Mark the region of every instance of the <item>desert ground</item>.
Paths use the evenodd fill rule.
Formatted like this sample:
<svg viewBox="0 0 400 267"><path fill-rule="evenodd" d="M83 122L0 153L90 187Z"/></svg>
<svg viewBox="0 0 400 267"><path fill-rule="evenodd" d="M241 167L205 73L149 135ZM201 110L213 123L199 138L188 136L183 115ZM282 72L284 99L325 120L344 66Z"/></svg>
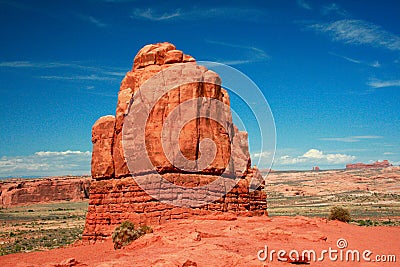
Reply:
<svg viewBox="0 0 400 267"><path fill-rule="evenodd" d="M289 216L299 215L308 216L327 217L330 209L334 206L341 206L347 208L350 212L354 221L363 224L386 225L399 225L400 219L400 167L392 167L391 168L342 170L308 171L271 172L266 179L267 187L268 211L270 216L288 215Z"/></svg>
<svg viewBox="0 0 400 267"><path fill-rule="evenodd" d="M86 213L88 205L87 201L75 202L69 202L65 202L45 203L39 204L20 206L9 208L4 208L0 210L0 224L1 228L0 235L0 253L1 255L23 251L26 252L38 250L45 250L70 244L81 238L84 227Z"/></svg>
<svg viewBox="0 0 400 267"><path fill-rule="evenodd" d="M343 238L348 245L341 251L355 250L362 252L369 250L373 253L369 258L368 266L394 266L392 255L399 257L400 249L398 238L400 235L400 228L391 226L362 227L340 222L317 218L297 217L237 217L226 213L220 215L197 217L169 222L158 226L154 226L154 232L141 237L129 245L119 250L114 250L112 241L108 240L94 244L82 244L40 252L11 254L0 257L0 265L5 266L110 266L286 266L290 263L278 261L276 254L262 262L264 250L268 246L268 256L272 250L299 251L300 255L305 250L314 250L316 254L316 260L311 262L309 266L366 266L364 259L348 262L339 258L335 261L329 259L327 255L322 259L322 251L328 249L339 251L337 241ZM392 262L374 262L377 255L384 256L386 260Z"/></svg>
<svg viewBox="0 0 400 267"><path fill-rule="evenodd" d="M336 241L342 237L347 241L349 249L370 250L376 255L395 255L400 260L400 167L392 167L383 169L273 172L268 175L266 186L269 216L256 217L239 217L230 213L191 218L152 226L154 232L141 237L130 245L120 250L114 250L112 240L108 240L94 244L83 243L80 239L84 226L88 201L70 201L46 203L9 207L0 209L0 239L0 266L196 266L210 266L210 262L215 266L281 266L289 263L278 261L276 257L272 260L260 261L256 255L266 245L272 249L302 250L311 249L318 251L331 247L337 250ZM332 206L342 206L350 211L352 218L350 223L326 220ZM335 266L335 262L326 259L322 262L311 262L311 266ZM394 262L372 263L367 266L395 266ZM363 266L363 262L342 262L341 265Z"/></svg>

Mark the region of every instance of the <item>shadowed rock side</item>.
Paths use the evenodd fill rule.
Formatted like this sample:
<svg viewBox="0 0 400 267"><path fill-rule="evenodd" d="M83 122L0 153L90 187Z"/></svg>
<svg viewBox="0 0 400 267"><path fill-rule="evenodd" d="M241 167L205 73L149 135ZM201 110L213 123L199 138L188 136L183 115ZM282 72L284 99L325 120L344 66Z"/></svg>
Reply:
<svg viewBox="0 0 400 267"><path fill-rule="evenodd" d="M191 216L216 212L232 212L250 215L266 215L266 196L262 185L253 192L249 192L249 184L252 178L261 179L258 169L252 168L248 148L247 133L241 132L233 125L230 111L211 104L213 98L229 107L229 97L227 91L221 88L221 79L216 73L197 65L193 57L184 54L169 43L160 43L144 46L135 57L133 69L127 73L121 84L115 116L101 117L94 125L92 131L93 152L92 159L92 174L93 180L90 190L89 206L83 238L87 240L94 240L109 236L114 228L123 221L130 220L137 224L155 225L174 219L187 218ZM129 108L135 107L137 97L152 98L152 92L147 95L135 95L143 84L151 78L156 78L159 73L168 68L174 71L165 71L158 87L166 86L177 79L197 77L198 81L185 84L172 89L160 97L149 113L145 129L145 143L148 156L157 173L161 174L164 180L185 188L194 188L208 184L220 178L221 173L225 173L221 183L229 184L235 175L240 178L236 186L213 203L194 208L180 207L162 203L146 193L132 177L126 162L122 142L123 126L127 119L133 120L136 118L127 116ZM200 113L201 108L210 107L209 111L218 115L218 119L222 125L211 119L202 117L191 120L181 129L178 141L181 153L187 160L196 161L201 157L200 142L207 137L215 143L215 156L210 164L199 172L188 172L176 167L175 159L166 156L163 146L177 146L172 135L163 136L162 127L174 127L175 123L171 124L165 123L169 115L185 101L205 97L192 107ZM161 188L162 196L157 199L190 197L180 195L169 188L171 184L163 183ZM144 178L148 183L152 183L154 175L145 171L135 173L135 178ZM129 129L132 138L135 139L135 129ZM141 114L133 113L139 119Z"/></svg>
<svg viewBox="0 0 400 267"><path fill-rule="evenodd" d="M90 177L73 177L69 178L65 177L51 177L53 178L30 179L11 179L0 182L0 203L1 207L6 208L14 206L34 204L35 203L45 203L55 201L80 201L89 198L89 189L91 181Z"/></svg>

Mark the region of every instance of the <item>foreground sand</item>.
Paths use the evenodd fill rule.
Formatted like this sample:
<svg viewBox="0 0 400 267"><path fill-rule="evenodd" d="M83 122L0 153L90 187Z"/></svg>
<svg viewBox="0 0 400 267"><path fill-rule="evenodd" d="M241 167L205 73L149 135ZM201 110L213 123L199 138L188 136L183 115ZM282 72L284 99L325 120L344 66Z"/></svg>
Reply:
<svg viewBox="0 0 400 267"><path fill-rule="evenodd" d="M368 249L373 253L368 257L374 260L376 255L395 255L397 259L397 265L400 260L400 227L362 227L335 221L329 221L320 218L294 217L239 217L229 214L220 214L175 221L154 227L154 233L142 237L123 249L115 251L111 240L94 244L83 244L41 252L12 254L0 257L0 266L190 266L187 261L195 262L199 266L292 266L286 262L279 262L275 253L272 263L268 259L263 262L258 259L257 253L267 245L269 252L273 249L277 251L283 249L288 252L293 249L297 249L300 253L304 250L315 250L318 258L322 250L331 248L338 251L337 240L343 238L347 241L348 247L341 250L345 252L349 250L359 250L362 256L363 251ZM396 263L368 262L351 262L331 261L326 254L323 262L311 262L310 266L396 266Z"/></svg>

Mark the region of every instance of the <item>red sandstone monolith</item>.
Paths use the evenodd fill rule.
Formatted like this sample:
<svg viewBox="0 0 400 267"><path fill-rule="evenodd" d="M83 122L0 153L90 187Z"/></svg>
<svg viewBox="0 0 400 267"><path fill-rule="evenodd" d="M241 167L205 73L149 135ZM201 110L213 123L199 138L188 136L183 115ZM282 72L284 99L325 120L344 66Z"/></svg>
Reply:
<svg viewBox="0 0 400 267"><path fill-rule="evenodd" d="M248 149L247 133L239 131L233 124L230 111L213 104L213 100L219 101L229 108L230 103L227 91L221 88L221 80L217 73L197 65L193 57L185 54L170 43L158 43L144 46L135 57L132 70L128 72L121 83L115 116L102 117L94 124L92 132L93 149L92 162L92 176L95 180L91 183L89 205L84 234L85 240L94 240L110 236L114 228L123 221L130 220L137 224L157 224L174 219L187 218L194 215L205 214L213 212L232 212L248 215L266 215L266 196L262 185L253 192L248 191L251 178L260 177L259 171L252 166ZM172 71L165 72L156 87L161 87L182 78L195 78L195 82L179 85L160 97L149 113L146 123L145 133L146 151L156 174L144 170L133 177L129 168L123 142L124 138L123 132L129 110L137 105L135 98L148 99L152 98L152 92L142 95L141 87L169 67ZM182 198L180 192L173 189L171 184L187 188L193 188L219 181L225 186L233 181L233 177L238 178L236 185L211 203L196 207L179 207L165 203L149 195L137 182L138 177L151 184L155 176L160 174L167 183L160 190L160 197L169 199ZM209 112L219 117L217 121L203 117L187 122L180 131L178 140L173 140L172 134L163 135L163 127L173 128L175 123L167 124L167 119L177 108L179 115L181 105L193 99L202 99L193 105L195 111L209 108ZM203 139L211 139L215 146L215 156L209 165L197 172L191 172L180 170L178 159L174 153L171 158L166 155L165 148L177 147L186 159L196 162L201 157L200 148ZM130 133L131 143L135 144L135 128L124 131ZM205 193L206 198L216 192L212 190ZM227 175L221 180L221 174ZM139 117L143 114L132 114Z"/></svg>

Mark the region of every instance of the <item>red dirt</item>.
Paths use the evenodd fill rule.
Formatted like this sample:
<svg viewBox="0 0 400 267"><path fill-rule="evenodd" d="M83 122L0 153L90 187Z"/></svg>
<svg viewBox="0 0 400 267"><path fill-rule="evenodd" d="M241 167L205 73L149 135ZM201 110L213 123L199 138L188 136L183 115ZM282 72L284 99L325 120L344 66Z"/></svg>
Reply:
<svg viewBox="0 0 400 267"><path fill-rule="evenodd" d="M231 214L221 214L198 217L170 222L154 227L154 233L145 235L123 249L115 251L111 240L94 244L83 244L41 252L12 254L0 257L0 266L105 266L195 266L193 262L200 266L291 266L288 262L278 262L276 252L272 263L268 259L262 263L257 257L257 252L267 246L270 251L283 249L288 252L293 248L300 252L307 249L316 251L318 259L322 250L331 248L338 250L336 242L339 238L343 238L348 242L348 246L343 251L359 249L362 259L362 252L368 249L374 253L369 257L374 260L376 255L396 255L397 261L400 261L400 227L362 227L335 221L328 221L318 218L294 217L237 217ZM361 262L332 262L326 254L323 262L311 262L311 266L363 266L366 264L361 258ZM371 262L366 266L394 266L396 263L385 263Z"/></svg>

